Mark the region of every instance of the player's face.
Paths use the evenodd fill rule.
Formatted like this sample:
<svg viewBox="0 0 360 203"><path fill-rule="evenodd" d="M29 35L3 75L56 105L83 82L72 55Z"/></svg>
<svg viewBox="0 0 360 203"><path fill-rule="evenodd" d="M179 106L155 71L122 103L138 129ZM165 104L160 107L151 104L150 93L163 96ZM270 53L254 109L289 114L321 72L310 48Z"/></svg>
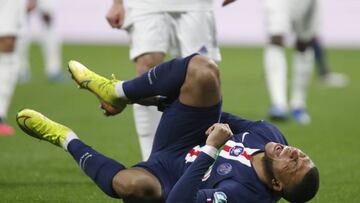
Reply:
<svg viewBox="0 0 360 203"><path fill-rule="evenodd" d="M302 180L304 176L314 165L311 159L304 153L300 149L293 147L284 145L277 143L271 142L265 145L265 154L268 164L271 163L271 176L277 180L278 180L281 185L280 189L281 188L288 187L294 186L293 185L298 183Z"/></svg>

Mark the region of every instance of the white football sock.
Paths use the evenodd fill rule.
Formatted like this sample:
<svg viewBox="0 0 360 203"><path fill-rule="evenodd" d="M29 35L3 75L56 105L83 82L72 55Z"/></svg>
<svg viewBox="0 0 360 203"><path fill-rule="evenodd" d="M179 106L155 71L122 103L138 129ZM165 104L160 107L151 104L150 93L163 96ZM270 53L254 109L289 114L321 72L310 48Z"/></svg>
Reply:
<svg viewBox="0 0 360 203"><path fill-rule="evenodd" d="M152 146L157 127L159 123L162 113L157 110L157 107L149 107L136 104L133 105L135 122L136 129L139 139L143 160L147 160L149 158L152 148Z"/></svg>
<svg viewBox="0 0 360 203"><path fill-rule="evenodd" d="M288 109L287 100L287 68L285 52L283 47L275 45L267 45L264 52L264 61L265 75L272 105L282 109L286 110Z"/></svg>
<svg viewBox="0 0 360 203"><path fill-rule="evenodd" d="M115 85L115 95L119 98L126 98L126 96L123 89L123 85L124 81L119 81L121 82L117 82Z"/></svg>
<svg viewBox="0 0 360 203"><path fill-rule="evenodd" d="M6 117L9 106L14 90L15 89L18 76L19 64L19 56L14 52L12 53L0 53L0 117L4 118Z"/></svg>
<svg viewBox="0 0 360 203"><path fill-rule="evenodd" d="M68 151L67 148L68 144L73 140L75 139L79 139L77 135L72 131L70 131L66 136L66 137L62 146L66 151Z"/></svg>
<svg viewBox="0 0 360 203"><path fill-rule="evenodd" d="M314 53L312 49L308 48L305 52L302 52L296 51L294 55L293 63L293 74L292 93L291 102L290 102L292 109L302 108L306 108L306 103L307 89L310 79L312 72L314 61Z"/></svg>
<svg viewBox="0 0 360 203"><path fill-rule="evenodd" d="M28 78L30 73L30 68L28 55L29 43L29 38L24 34L22 34L21 37L17 38L17 48L19 56L20 65L19 74L19 79L22 80L26 80L27 76Z"/></svg>
<svg viewBox="0 0 360 203"><path fill-rule="evenodd" d="M62 72L61 65L61 46L56 32L53 27L54 26L45 26L43 32L42 42L44 61L46 75L49 77L57 75L61 73Z"/></svg>

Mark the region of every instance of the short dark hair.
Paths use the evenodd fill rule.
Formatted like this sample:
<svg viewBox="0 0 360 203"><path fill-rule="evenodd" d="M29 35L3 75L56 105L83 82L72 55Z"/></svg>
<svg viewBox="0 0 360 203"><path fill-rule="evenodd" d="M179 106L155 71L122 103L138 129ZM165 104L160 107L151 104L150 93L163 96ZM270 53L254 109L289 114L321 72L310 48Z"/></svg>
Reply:
<svg viewBox="0 0 360 203"><path fill-rule="evenodd" d="M282 192L282 197L288 201L294 203L303 203L310 200L311 199L315 196L319 188L319 172L317 168L313 167L306 173L302 181L291 188L285 189Z"/></svg>

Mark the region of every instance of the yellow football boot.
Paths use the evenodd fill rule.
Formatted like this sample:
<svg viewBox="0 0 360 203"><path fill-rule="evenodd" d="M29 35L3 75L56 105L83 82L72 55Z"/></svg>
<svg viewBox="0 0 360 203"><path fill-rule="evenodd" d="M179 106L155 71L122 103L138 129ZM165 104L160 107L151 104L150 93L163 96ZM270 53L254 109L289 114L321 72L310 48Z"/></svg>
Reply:
<svg viewBox="0 0 360 203"><path fill-rule="evenodd" d="M45 140L57 146L62 147L66 150L66 136L72 133L72 130L65 126L55 122L46 117L40 113L30 109L24 109L17 113L16 120L19 126L24 132L33 137L41 140Z"/></svg>
<svg viewBox="0 0 360 203"><path fill-rule="evenodd" d="M121 81L117 80L113 74L112 79L108 79L97 74L90 70L80 63L72 60L68 64L68 69L72 77L79 86L79 88L83 88L88 90L96 95L100 101L101 105L101 108L105 110L104 114L108 116L111 115L115 115L123 111L126 106L130 102L126 99L117 97L115 93L115 84Z"/></svg>

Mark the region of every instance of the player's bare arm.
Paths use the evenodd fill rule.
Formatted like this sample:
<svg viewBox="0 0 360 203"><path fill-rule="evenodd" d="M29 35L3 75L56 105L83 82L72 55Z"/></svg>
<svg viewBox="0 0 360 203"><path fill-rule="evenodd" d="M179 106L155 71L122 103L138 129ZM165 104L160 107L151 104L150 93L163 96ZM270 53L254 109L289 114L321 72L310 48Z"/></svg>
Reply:
<svg viewBox="0 0 360 203"><path fill-rule="evenodd" d="M111 27L114 28L120 29L122 26L124 22L124 16L125 12L123 2L123 0L113 0L113 3L108 12L106 16L106 18Z"/></svg>

